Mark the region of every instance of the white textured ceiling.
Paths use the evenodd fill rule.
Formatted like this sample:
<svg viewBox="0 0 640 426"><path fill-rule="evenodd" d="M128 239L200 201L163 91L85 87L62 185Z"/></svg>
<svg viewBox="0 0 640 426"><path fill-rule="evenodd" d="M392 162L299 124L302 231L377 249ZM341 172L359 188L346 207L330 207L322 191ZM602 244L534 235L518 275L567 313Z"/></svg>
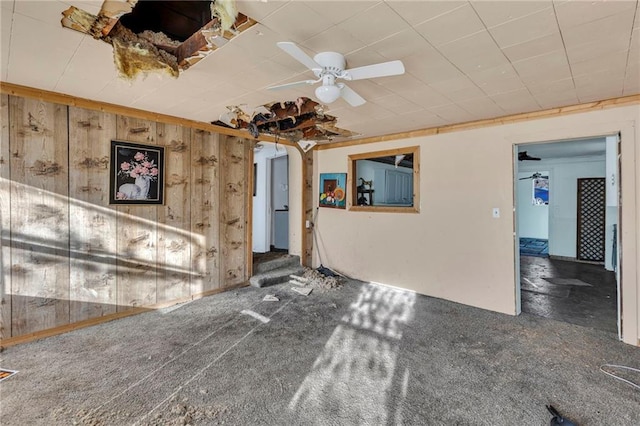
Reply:
<svg viewBox="0 0 640 426"><path fill-rule="evenodd" d="M111 45L65 28L60 25L61 12L72 5L97 14L102 1L57 1L1 0L1 80L9 82L206 122L215 121L228 105L248 104L249 108L272 101L293 100L299 96L313 97L313 87L274 92L265 90L268 86L312 78L314 74L275 46L278 41L294 41L312 56L320 51L335 51L345 54L349 68L398 59L403 61L407 72L403 75L348 83L369 102L353 108L341 99L329 106L329 113L338 117L338 126L368 137L601 100L640 93L640 7L637 1L366 1L238 1L239 11L260 22L175 79L157 74L131 83L118 79L113 63Z"/></svg>

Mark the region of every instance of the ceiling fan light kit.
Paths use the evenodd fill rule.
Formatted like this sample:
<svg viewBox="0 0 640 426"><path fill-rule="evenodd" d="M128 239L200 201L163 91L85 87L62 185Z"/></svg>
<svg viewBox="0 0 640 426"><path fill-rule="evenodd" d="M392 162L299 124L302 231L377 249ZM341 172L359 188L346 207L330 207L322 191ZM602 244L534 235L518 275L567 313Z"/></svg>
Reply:
<svg viewBox="0 0 640 426"><path fill-rule="evenodd" d="M323 85L316 88L315 93L316 96L321 102L326 104L334 102L341 96L341 91L339 87L335 85Z"/></svg>
<svg viewBox="0 0 640 426"><path fill-rule="evenodd" d="M280 90L315 84L321 81L322 85L316 89L315 93L317 98L323 103L328 104L334 102L341 97L352 106L360 106L367 101L343 83L336 83L336 79L343 79L348 81L404 74L405 70L402 62L397 60L350 69L346 69L346 60L342 54L335 52L322 52L315 55L313 59L295 44L290 42L280 42L276 45L314 73L318 80L305 80L276 86L268 87L269 90Z"/></svg>

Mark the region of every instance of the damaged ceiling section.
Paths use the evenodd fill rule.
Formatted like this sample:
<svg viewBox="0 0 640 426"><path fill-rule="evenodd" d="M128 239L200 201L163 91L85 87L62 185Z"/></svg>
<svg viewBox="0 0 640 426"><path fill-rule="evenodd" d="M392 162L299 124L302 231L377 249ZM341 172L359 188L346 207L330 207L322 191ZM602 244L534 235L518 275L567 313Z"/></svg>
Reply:
<svg viewBox="0 0 640 426"><path fill-rule="evenodd" d="M115 65L121 77L129 80L153 72L164 72L174 78L258 22L237 11L235 0L223 0L207 1L105 0L98 14L94 15L74 6L63 12L62 26L89 35L112 45ZM330 141L336 137L353 137L356 133L336 127L337 117L325 113L328 108L304 96L292 101L274 102L250 110L239 106L227 107L228 111L212 124L244 130L257 139L261 134L286 139L292 142L307 141Z"/></svg>
<svg viewBox="0 0 640 426"><path fill-rule="evenodd" d="M98 15L94 15L73 6L63 12L62 26L87 34L111 44L114 50L114 61L121 76L128 79L134 79L140 74L161 71L177 78L180 73L201 60L239 34L254 25L255 21L236 11L235 0L194 1L116 0L105 0Z"/></svg>
<svg viewBox="0 0 640 426"><path fill-rule="evenodd" d="M218 121L211 124L246 130L256 139L263 133L277 138L282 137L293 142L304 140L321 141L329 141L336 137L347 137L356 136L353 132L336 127L337 117L325 113L325 107L307 97L300 97L293 101L275 102L258 107L251 111L245 111L239 106L233 106L227 107L229 111L221 115Z"/></svg>

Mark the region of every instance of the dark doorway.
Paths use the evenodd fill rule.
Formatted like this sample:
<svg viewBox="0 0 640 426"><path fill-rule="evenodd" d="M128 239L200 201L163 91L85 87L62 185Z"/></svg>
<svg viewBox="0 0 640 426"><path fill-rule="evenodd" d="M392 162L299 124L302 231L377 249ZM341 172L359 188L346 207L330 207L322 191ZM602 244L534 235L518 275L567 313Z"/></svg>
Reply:
<svg viewBox="0 0 640 426"><path fill-rule="evenodd" d="M619 306L617 272L617 235L618 211L616 201L617 187L608 182L617 182L617 170L609 168L609 161L618 158L617 136L603 136L589 139L522 145L518 147L515 157L516 211L516 227L519 246L516 269L519 280L520 308L522 312L614 333L619 332ZM535 178L542 174L548 179L547 197L544 203L537 203ZM539 160L532 161L521 160L518 154L525 151ZM543 235L542 229L548 230L548 236Z"/></svg>

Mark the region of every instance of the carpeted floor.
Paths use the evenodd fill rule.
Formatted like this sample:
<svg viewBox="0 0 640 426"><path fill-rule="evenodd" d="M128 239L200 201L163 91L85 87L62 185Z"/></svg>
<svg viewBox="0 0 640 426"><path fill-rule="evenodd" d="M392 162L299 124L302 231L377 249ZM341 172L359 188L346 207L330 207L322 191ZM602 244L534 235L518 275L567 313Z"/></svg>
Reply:
<svg viewBox="0 0 640 426"><path fill-rule="evenodd" d="M520 238L520 255L528 256L549 257L548 246L548 240L544 239L530 238Z"/></svg>
<svg viewBox="0 0 640 426"><path fill-rule="evenodd" d="M253 252L253 261L254 265L257 264L270 261L276 259L287 256L288 254L288 250L277 250L275 249L268 252L263 253L259 253Z"/></svg>
<svg viewBox="0 0 640 426"><path fill-rule="evenodd" d="M338 290L304 296L293 294L290 283L264 289L249 287L191 302L176 309L155 311L7 349L1 354L0 365L20 372L0 384L0 424L13 425L211 425L215 424L244 425L548 425L551 417L544 406L550 404L581 425L640 425L640 392L598 371L603 362L640 367L640 349L618 342L614 334L526 314L514 317L352 280ZM279 302L262 302L265 294L276 294Z"/></svg>

